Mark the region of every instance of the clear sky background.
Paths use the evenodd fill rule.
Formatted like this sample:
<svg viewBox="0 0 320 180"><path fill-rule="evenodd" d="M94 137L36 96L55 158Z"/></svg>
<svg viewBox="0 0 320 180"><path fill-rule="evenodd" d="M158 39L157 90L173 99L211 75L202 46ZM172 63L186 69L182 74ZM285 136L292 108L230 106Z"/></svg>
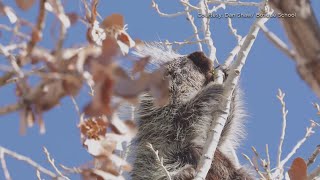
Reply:
<svg viewBox="0 0 320 180"><path fill-rule="evenodd" d="M246 127L248 136L238 152L253 156L250 147L254 146L264 157L265 144L269 144L272 166L275 167L277 150L279 142L282 122L281 106L276 96L279 87L286 93L285 99L289 110L286 135L283 152L283 156L287 155L298 140L304 136L306 127L310 124L308 119L313 119L319 122L316 112L311 103L319 101L307 85L297 75L294 62L270 43L263 33L260 33L249 55L241 77L241 84L245 94L246 107L249 114ZM66 96L59 106L44 115L47 132L40 136L38 126L28 129L25 136L19 135L19 113L0 116L0 145L27 156L45 166L50 168L42 149L43 145L47 148L58 164L60 163L70 167L84 164L92 159L83 147L80 141L80 134L77 126L79 119L70 98ZM161 40L182 41L193 34L191 26L184 16L172 18L160 17L151 6L151 0L136 1L114 0L101 0L98 6L98 11L103 18L113 13L119 13L123 15L128 26L128 32L134 39L138 38L145 41L157 41ZM214 42L217 49L217 57L222 63L236 44L235 38L231 34L227 26L227 19L212 19L211 29ZM7 157L8 168L14 180L27 180L36 179L36 170L22 162ZM64 47L68 47L86 43L86 27L78 22L68 33ZM315 133L295 155L306 159L319 143L320 133L319 127ZM0 106L8 105L16 101L13 84L8 86L0 88ZM38 3L28 12L19 10L13 0L3 0L2 3L12 6L18 15L35 22L38 10ZM172 13L184 10L178 2L170 0L163 0L157 3L163 12ZM243 36L247 33L254 19L240 19L234 18L233 23L234 27L238 29L238 33ZM288 41L278 19L272 19L265 25L287 43ZM45 39L40 43L44 46L50 48L56 43L50 34L50 29L54 28L54 23L47 23L45 29ZM66 12L79 12L82 7L80 0L64 0L64 7ZM253 13L258 11L256 7L231 7L227 6L227 10L219 10L218 13L232 12L237 13ZM76 99L81 108L88 102L87 90L83 89ZM197 46L188 46L179 50L183 55L197 50ZM1 30L0 43L5 45L11 37L5 32ZM6 16L0 16L0 23L10 25ZM320 9L320 1L313 0L313 9ZM49 13L48 18L49 22L53 22L55 18L53 14ZM0 179L4 179L3 172L0 170ZM0 58L0 64L4 63L6 59ZM317 19L320 20L320 13L316 13ZM241 162L248 163L243 159L240 155ZM79 176L72 176L73 179L79 179ZM198 1L192 0L193 4ZM56 33L59 28L55 27Z"/></svg>

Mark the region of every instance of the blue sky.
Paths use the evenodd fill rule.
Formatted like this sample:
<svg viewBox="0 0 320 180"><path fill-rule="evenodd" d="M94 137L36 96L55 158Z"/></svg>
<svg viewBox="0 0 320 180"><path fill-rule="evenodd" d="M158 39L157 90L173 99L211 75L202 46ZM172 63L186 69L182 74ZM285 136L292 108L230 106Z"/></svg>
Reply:
<svg viewBox="0 0 320 180"><path fill-rule="evenodd" d="M275 166L277 149L279 143L281 126L281 106L276 97L278 88L282 89L286 94L285 98L289 112L288 117L286 138L284 143L283 156L287 154L300 138L304 136L306 127L309 126L309 119L319 120L311 103L319 101L311 90L297 75L294 62L288 58L269 41L264 35L260 33L249 55L241 77L241 85L245 93L246 108L249 114L246 127L248 136L238 152L245 153L252 157L251 146L255 147L264 156L265 144L269 144L272 166ZM27 134L23 136L19 135L19 113L0 116L0 145L27 156L45 166L49 167L42 149L43 145L47 148L56 161L67 166L78 166L91 160L90 156L82 146L77 126L78 122L78 116L69 97L63 99L60 105L44 115L47 131L45 135L40 135L38 127L36 126L27 130ZM160 17L151 6L151 0L137 1L101 0L97 9L102 17L115 13L119 13L123 15L128 26L128 32L132 37L147 41L167 40L172 41L182 41L192 35L192 29L185 16L170 18ZM231 35L227 26L227 19L212 19L212 35L217 51L217 57L221 63L236 44L235 38ZM8 167L14 180L36 179L35 170L24 163L7 157ZM85 34L86 30L85 26L79 23L68 33L64 47L68 47L86 42ZM295 155L306 158L312 153L320 137L319 128L316 132ZM0 106L15 102L14 85L9 86L0 88ZM15 9L17 14L34 22L38 10L37 5L27 12L19 10L12 0L3 0L4 4L9 5ZM183 10L180 4L171 0L161 0L158 5L163 12L171 13ZM233 26L238 29L238 33L243 36L247 33L254 19L233 19ZM272 19L265 25L287 43L288 42L281 25L277 19ZM79 12L81 4L79 0L64 0L65 12ZM241 13L247 13L258 12L255 7L228 7L225 11L221 9L218 13L230 12ZM49 48L56 43L49 33L53 25L49 23L45 28L45 38L40 44ZM85 89L75 98L82 108L89 100ZM189 46L181 49L180 53L185 54L198 50L196 46ZM7 33L3 32L0 38L1 45L7 43L10 38ZM0 23L9 24L8 19L4 16L0 16ZM320 7L320 1L312 0L313 7ZM48 17L50 23L55 18L50 13ZM2 65L5 61L1 56L0 62ZM320 13L316 13L318 21L320 18ZM2 171L0 171L0 179L3 179ZM246 162L241 156L241 162ZM79 179L75 175L72 179Z"/></svg>

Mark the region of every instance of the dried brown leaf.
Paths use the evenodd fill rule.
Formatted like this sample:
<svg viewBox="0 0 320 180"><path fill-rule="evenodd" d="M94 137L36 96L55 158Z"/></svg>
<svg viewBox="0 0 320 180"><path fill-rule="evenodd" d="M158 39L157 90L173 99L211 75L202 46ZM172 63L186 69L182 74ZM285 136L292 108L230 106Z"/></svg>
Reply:
<svg viewBox="0 0 320 180"><path fill-rule="evenodd" d="M112 96L113 81L108 75L104 74L99 74L104 78L102 81L98 82L95 83L94 91L95 93L92 102L85 107L84 111L87 115L96 116L104 114L111 114L113 111L110 105L111 96Z"/></svg>
<svg viewBox="0 0 320 180"><path fill-rule="evenodd" d="M103 20L102 25L105 28L109 28L114 27L123 28L124 26L124 19L122 15L120 14L110 14L112 15L108 16Z"/></svg>
<svg viewBox="0 0 320 180"><path fill-rule="evenodd" d="M31 8L35 2L35 0L16 0L16 2L17 6L23 10L27 10Z"/></svg>
<svg viewBox="0 0 320 180"><path fill-rule="evenodd" d="M87 120L80 123L79 126L79 127L81 134L85 136L86 138L91 139L97 140L101 139L101 137L105 136L107 129L107 128L109 125L107 119L99 118L91 118Z"/></svg>
<svg viewBox="0 0 320 180"><path fill-rule="evenodd" d="M135 62L133 68L132 73L134 74L139 72L143 72L146 66L149 62L150 60L150 56L148 56L146 57L140 58L139 60Z"/></svg>
<svg viewBox="0 0 320 180"><path fill-rule="evenodd" d="M103 139L99 140L91 139L86 139L84 142L84 146L86 147L88 152L92 155L96 157L110 157L115 149L116 147L117 142L113 141L106 141Z"/></svg>
<svg viewBox="0 0 320 180"><path fill-rule="evenodd" d="M68 17L71 24L72 25L73 25L78 21L79 17L77 14L78 13L71 12L73 13L66 13L67 17Z"/></svg>
<svg viewBox="0 0 320 180"><path fill-rule="evenodd" d="M79 91L82 86L82 79L72 76L69 76L69 78L63 80L62 83L63 88L66 94L66 95L70 95L74 96L77 95Z"/></svg>
<svg viewBox="0 0 320 180"><path fill-rule="evenodd" d="M107 172L115 176L118 176L119 174L119 169L118 169L110 158L110 157L114 155L113 154L110 156L103 156L95 157L94 161L96 165L97 164L99 165L94 168L96 168L102 171Z"/></svg>
<svg viewBox="0 0 320 180"><path fill-rule="evenodd" d="M109 173L111 172L101 171L103 170L94 169L93 172L94 173L99 176L105 180L124 180L124 178L120 176L116 176Z"/></svg>
<svg viewBox="0 0 320 180"><path fill-rule="evenodd" d="M307 166L303 158L297 157L299 158L294 159L294 160L288 172L290 179L291 180L307 180Z"/></svg>
<svg viewBox="0 0 320 180"><path fill-rule="evenodd" d="M102 43L102 53L103 59L105 59L105 61L108 61L113 57L119 54L119 47L115 39L113 38L107 37L109 38L104 39Z"/></svg>
<svg viewBox="0 0 320 180"><path fill-rule="evenodd" d="M117 34L116 39L117 37L117 42L123 55L127 55L129 51L129 49L135 46L135 42L132 39L125 31L121 30L120 33Z"/></svg>

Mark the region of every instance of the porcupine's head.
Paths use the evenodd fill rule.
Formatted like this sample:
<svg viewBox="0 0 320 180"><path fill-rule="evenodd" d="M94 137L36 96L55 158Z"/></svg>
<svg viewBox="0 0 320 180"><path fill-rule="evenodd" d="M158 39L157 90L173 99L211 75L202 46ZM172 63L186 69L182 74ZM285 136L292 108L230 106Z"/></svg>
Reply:
<svg viewBox="0 0 320 180"><path fill-rule="evenodd" d="M212 80L213 65L210 59L205 56L203 52L195 52L188 55L181 55L176 53L172 50L165 47L161 44L153 43L148 43L137 49L135 54L141 57L150 56L150 63L159 67L164 68L164 78L168 78L169 84L170 104L179 103L184 102L190 99L199 91L210 81ZM146 100L152 98L152 97L147 96Z"/></svg>
<svg viewBox="0 0 320 180"><path fill-rule="evenodd" d="M170 97L172 101L184 102L184 101L188 100L205 86L208 82L212 80L212 63L210 59L205 56L203 52L195 52L189 55L180 57L168 62L164 65L165 69L165 76L169 81L169 87Z"/></svg>

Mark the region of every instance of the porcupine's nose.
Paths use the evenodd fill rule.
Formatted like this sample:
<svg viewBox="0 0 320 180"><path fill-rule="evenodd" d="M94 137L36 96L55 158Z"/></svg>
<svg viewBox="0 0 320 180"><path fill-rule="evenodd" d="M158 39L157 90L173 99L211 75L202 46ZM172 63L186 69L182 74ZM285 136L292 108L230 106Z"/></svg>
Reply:
<svg viewBox="0 0 320 180"><path fill-rule="evenodd" d="M211 60L207 57L206 56L203 52L199 51L198 51L189 55L188 57L200 70L207 78L210 78L211 76L212 67L213 65Z"/></svg>

